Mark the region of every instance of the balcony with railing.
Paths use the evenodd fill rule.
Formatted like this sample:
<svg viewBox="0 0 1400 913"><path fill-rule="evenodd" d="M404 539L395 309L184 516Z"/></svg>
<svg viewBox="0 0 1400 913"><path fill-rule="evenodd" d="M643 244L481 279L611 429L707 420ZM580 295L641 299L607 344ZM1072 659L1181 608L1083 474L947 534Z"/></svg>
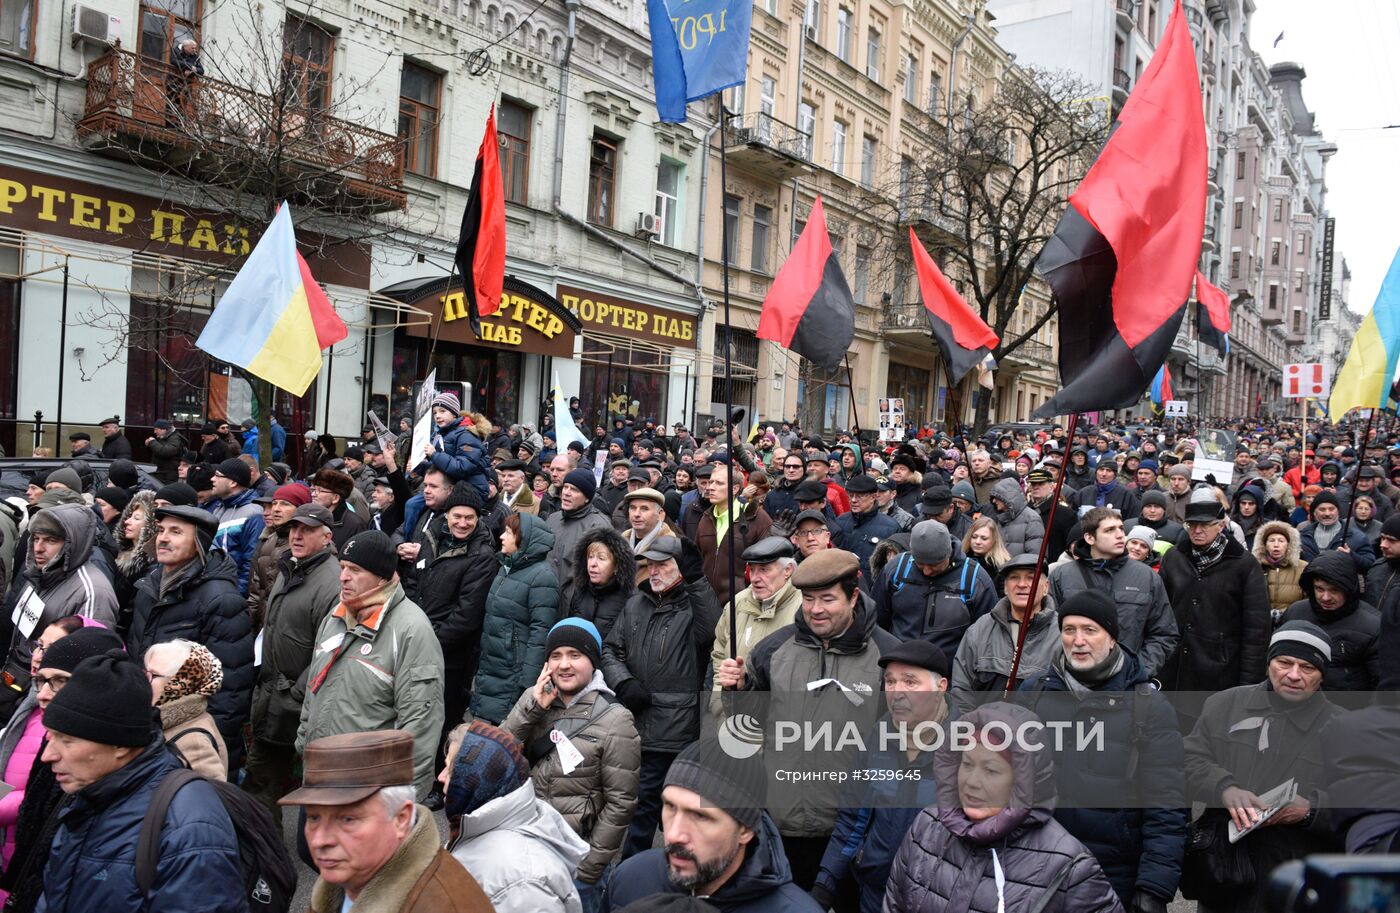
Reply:
<svg viewBox="0 0 1400 913"><path fill-rule="evenodd" d="M1018 364L1030 367L1042 367L1054 364L1053 349L1051 345L1033 340L1028 340L1003 357L1003 367L1013 367Z"/></svg>
<svg viewBox="0 0 1400 913"><path fill-rule="evenodd" d="M1113 72L1113 95L1115 104L1120 106L1125 103L1131 91L1132 85L1132 77L1125 69L1115 68Z"/></svg>
<svg viewBox="0 0 1400 913"><path fill-rule="evenodd" d="M115 47L89 65L85 109L76 131L91 151L137 161L158 161L167 167L175 167L194 180L217 184L245 184L265 171L289 179L288 195L326 205L361 207L372 212L405 207L403 139L330 116L322 110L290 103L288 98L260 94L242 87L206 77L186 78L168 66Z"/></svg>
<svg viewBox="0 0 1400 913"><path fill-rule="evenodd" d="M907 339L916 337L928 340L931 336L931 330L928 318L928 312L921 302L910 303L890 303L883 305L880 317L880 331L887 336L898 336Z"/></svg>
<svg viewBox="0 0 1400 913"><path fill-rule="evenodd" d="M772 176L787 178L795 174L812 170L812 136L763 112L728 118L723 134L726 151L731 163Z"/></svg>
<svg viewBox="0 0 1400 913"><path fill-rule="evenodd" d="M1137 4L1136 0L1116 0L1115 5L1118 17L1118 25L1126 31L1131 31L1136 24L1136 10Z"/></svg>

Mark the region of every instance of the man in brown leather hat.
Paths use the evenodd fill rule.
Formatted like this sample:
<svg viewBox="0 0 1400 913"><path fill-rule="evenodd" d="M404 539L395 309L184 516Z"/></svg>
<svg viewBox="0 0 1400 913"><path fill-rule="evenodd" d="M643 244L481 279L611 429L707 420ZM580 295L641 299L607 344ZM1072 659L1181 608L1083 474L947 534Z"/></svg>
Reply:
<svg viewBox="0 0 1400 913"><path fill-rule="evenodd" d="M415 803L413 737L404 730L385 730L329 736L309 743L305 749L303 786L280 800L280 804L305 807L305 837L319 876L312 894L310 913L340 913L348 900L356 913L491 913L493 907L473 877L442 847L431 811Z"/></svg>

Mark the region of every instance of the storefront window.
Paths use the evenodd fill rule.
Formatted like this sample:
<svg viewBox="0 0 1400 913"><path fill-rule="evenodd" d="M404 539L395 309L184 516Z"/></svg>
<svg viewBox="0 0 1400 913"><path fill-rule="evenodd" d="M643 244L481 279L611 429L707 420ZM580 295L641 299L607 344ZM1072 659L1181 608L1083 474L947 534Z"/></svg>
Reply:
<svg viewBox="0 0 1400 913"><path fill-rule="evenodd" d="M21 284L19 280L7 277L18 273L18 249L0 247L0 419L12 420L16 418L16 382L18 374L20 297Z"/></svg>
<svg viewBox="0 0 1400 913"><path fill-rule="evenodd" d="M666 420L668 381L670 373L670 355L654 349L634 346L628 340L594 337L585 339L578 395L585 422L590 429L599 425L610 428L613 416L630 416L642 422L649 419L660 423Z"/></svg>
<svg viewBox="0 0 1400 913"><path fill-rule="evenodd" d="M934 419L929 409L929 391L931 376L931 371L902 364L891 362L889 366L887 390L891 397L901 397L905 400L906 416L906 425L917 426Z"/></svg>
<svg viewBox="0 0 1400 913"><path fill-rule="evenodd" d="M733 381L733 406L748 410L750 421L757 417L754 412L755 386L758 363L758 341L755 332L742 329L717 325L714 352L714 364L711 391L712 410L715 415L722 417L726 396L726 386L724 358L726 343L730 348L729 354Z"/></svg>
<svg viewBox="0 0 1400 913"><path fill-rule="evenodd" d="M437 370L437 380L472 384L471 409L507 425L520 421L519 387L522 375L522 355L517 353L439 341L437 349L433 354L431 367ZM412 416L414 384L426 375L429 341L400 337L395 344L392 399L393 429L397 432L399 416Z"/></svg>

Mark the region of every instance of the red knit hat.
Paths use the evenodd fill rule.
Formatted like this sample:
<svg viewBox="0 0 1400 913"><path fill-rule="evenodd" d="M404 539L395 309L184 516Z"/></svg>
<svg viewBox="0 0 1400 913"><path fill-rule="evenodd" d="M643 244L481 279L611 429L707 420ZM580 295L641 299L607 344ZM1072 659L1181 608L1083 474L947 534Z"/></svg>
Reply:
<svg viewBox="0 0 1400 913"><path fill-rule="evenodd" d="M309 489L300 483L291 483L278 487L273 494L273 500L280 500L289 502L297 506L308 504L311 500Z"/></svg>

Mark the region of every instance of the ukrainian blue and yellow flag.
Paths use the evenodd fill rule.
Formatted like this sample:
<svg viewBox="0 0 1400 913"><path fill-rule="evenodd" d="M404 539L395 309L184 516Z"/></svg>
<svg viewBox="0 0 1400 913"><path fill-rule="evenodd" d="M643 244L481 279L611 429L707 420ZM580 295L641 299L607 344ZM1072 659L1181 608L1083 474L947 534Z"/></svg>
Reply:
<svg viewBox="0 0 1400 913"><path fill-rule="evenodd" d="M1333 421L1338 420L1350 410L1356 408L1384 408L1389 397L1400 354L1400 251L1397 251L1372 309L1365 317L1356 333L1347 357L1333 385L1328 411Z"/></svg>
<svg viewBox="0 0 1400 913"><path fill-rule="evenodd" d="M297 250L289 206L285 202L214 309L196 345L219 360L237 366L294 395L301 397L320 371L322 349L348 337L348 331Z"/></svg>

